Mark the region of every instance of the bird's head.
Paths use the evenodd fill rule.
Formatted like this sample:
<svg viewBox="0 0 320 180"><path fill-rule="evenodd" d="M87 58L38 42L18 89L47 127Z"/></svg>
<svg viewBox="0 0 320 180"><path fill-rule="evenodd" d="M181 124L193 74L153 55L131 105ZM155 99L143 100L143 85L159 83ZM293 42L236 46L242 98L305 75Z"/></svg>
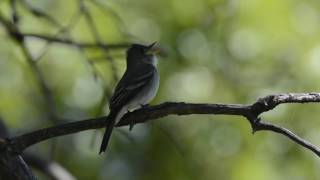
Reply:
<svg viewBox="0 0 320 180"><path fill-rule="evenodd" d="M153 56L157 53L157 49L153 46L157 43L155 42L147 46L139 44L132 44L130 48L128 49L127 54L127 64L135 63L143 61L149 63L146 61L152 61L153 60ZM151 63L153 62L149 62Z"/></svg>

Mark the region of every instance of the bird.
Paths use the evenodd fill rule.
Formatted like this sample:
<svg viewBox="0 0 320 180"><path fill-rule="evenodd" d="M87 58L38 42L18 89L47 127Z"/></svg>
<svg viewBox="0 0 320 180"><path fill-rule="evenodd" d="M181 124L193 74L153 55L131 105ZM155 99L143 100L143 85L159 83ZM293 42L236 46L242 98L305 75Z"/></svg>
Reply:
<svg viewBox="0 0 320 180"><path fill-rule="evenodd" d="M157 61L158 61L156 56L157 50L154 46L157 43L155 42L149 45L136 44L132 44L128 49L126 53L126 69L122 77L118 83L110 99L109 106L110 111L107 117L106 122L106 126L105 131L102 142L100 148L99 154L100 154L106 151L114 126L120 121L123 116L131 110L133 110L147 106L150 101L156 96L159 86L159 80L160 78L157 69ZM130 125L130 130L132 127Z"/></svg>

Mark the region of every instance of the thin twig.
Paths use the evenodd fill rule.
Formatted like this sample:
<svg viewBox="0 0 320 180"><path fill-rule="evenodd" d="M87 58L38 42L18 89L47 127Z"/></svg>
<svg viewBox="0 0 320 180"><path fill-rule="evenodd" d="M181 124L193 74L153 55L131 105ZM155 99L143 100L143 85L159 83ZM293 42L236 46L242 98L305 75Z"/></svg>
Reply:
<svg viewBox="0 0 320 180"><path fill-rule="evenodd" d="M56 27L61 28L63 27L61 23L58 22L60 21L58 21L52 16L46 13L40 9L37 8L32 6L27 0L21 0L23 1L18 1L21 3L22 7L23 7L36 17L38 18L42 18L44 19L51 24Z"/></svg>
<svg viewBox="0 0 320 180"><path fill-rule="evenodd" d="M84 1L82 0L78 0L79 4L80 7L83 13L87 24L95 40L98 44L100 44L102 43L101 38L96 25L93 19L89 10L86 6ZM102 51L105 56L110 63L111 68L113 76L114 81L117 82L119 79L117 72L117 68L116 68L114 60L110 54L107 48L103 48L103 51Z"/></svg>
<svg viewBox="0 0 320 180"><path fill-rule="evenodd" d="M284 135L289 138L293 141L302 146L310 150L320 157L320 149L314 145L298 136L291 131L286 128L266 122L260 122L262 121L255 123L255 130L253 131L271 131Z"/></svg>
<svg viewBox="0 0 320 180"><path fill-rule="evenodd" d="M130 44L128 43L118 43L114 44L96 43L78 42L72 40L67 38L60 38L54 37L50 35L43 35L31 33L21 33L21 36L26 37L30 37L39 39L50 42L54 43L58 43L75 46L75 47L88 48L101 48L110 50L111 49L121 49L128 48Z"/></svg>
<svg viewBox="0 0 320 180"><path fill-rule="evenodd" d="M56 34L52 37L59 37L60 35L67 34L71 39L71 34L70 32L75 25L79 22L81 15L81 13L80 12L76 12L71 18L69 22L66 26L60 28ZM42 49L41 49L39 54L38 55L35 59L35 61L36 61L40 60L47 51L49 48L52 42L50 41L46 41L46 43Z"/></svg>
<svg viewBox="0 0 320 180"><path fill-rule="evenodd" d="M14 23L12 23L8 20L5 19L1 13L0 14L0 24L2 24L5 28L10 36L15 40L22 52L30 68L34 74L36 78L40 88L40 90L42 94L45 101L45 107L48 114L48 119L56 123L59 119L55 116L55 105L52 93L46 83L43 75L39 68L37 66L35 61L31 54L26 45L24 36L20 33L19 27ZM17 11L16 14L17 18L18 16Z"/></svg>

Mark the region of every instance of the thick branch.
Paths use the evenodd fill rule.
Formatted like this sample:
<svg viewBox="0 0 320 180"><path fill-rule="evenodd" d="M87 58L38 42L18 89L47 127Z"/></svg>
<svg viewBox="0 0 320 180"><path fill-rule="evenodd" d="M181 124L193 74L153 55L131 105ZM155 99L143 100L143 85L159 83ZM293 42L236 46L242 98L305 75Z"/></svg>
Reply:
<svg viewBox="0 0 320 180"><path fill-rule="evenodd" d="M0 179L21 179L34 180L35 178L31 171L25 162L21 155L16 155L12 154L7 151L5 151L5 142L4 138L8 138L9 137L9 133L7 128L1 118L0 120Z"/></svg>
<svg viewBox="0 0 320 180"><path fill-rule="evenodd" d="M1 166L0 174L0 178L3 179L17 179L30 180L34 180L36 179L29 168L20 155L13 155L3 151L0 151L0 157L1 155L0 162L0 168Z"/></svg>
<svg viewBox="0 0 320 180"><path fill-rule="evenodd" d="M147 107L147 108L137 110L124 116L117 126L122 126L129 125L132 120L136 123L141 123L145 122L149 120L156 119L165 116L174 114L178 115L199 114L216 114L239 115L245 115L246 111L247 111L249 106L241 105L233 105L211 104L202 104L180 103L172 103L168 102L159 105ZM75 122L60 125L49 128L42 129L23 135L11 139L11 147L17 152L22 151L29 146L34 144L48 139L53 137L65 135L74 133L85 130L101 128L105 126L105 122L106 116L97 118Z"/></svg>
<svg viewBox="0 0 320 180"><path fill-rule="evenodd" d="M0 151L0 179L35 179L32 173L27 164L32 167L38 170L49 177L53 180L57 180L61 179L68 180L74 180L75 178L64 168L56 162L47 160L43 158L37 154L24 152L22 155L15 155L5 151ZM0 140L10 137L8 130L3 121L0 118Z"/></svg>
<svg viewBox="0 0 320 180"><path fill-rule="evenodd" d="M285 128L268 123L259 121L259 115L274 108L278 105L284 103L303 103L320 102L320 93L289 93L287 94L270 95L260 99L251 105L218 104L202 104L182 103L169 102L137 110L124 116L117 126L123 126L128 125L132 120L135 123L140 123L170 115L210 114L235 115L246 117L252 125L253 132L264 130L272 131L286 136L295 142L305 147L320 156L320 150L312 144L301 138ZM106 117L97 118L64 124L48 128L42 129L13 138L9 141L9 146L14 153L19 153L28 147L39 142L55 137L74 133L86 130L101 128L105 126L105 121Z"/></svg>

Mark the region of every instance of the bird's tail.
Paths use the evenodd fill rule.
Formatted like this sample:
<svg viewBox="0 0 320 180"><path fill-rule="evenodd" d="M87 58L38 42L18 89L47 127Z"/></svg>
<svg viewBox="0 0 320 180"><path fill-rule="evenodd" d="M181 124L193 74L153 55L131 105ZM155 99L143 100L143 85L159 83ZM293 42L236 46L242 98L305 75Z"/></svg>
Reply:
<svg viewBox="0 0 320 180"><path fill-rule="evenodd" d="M111 111L107 118L106 127L106 128L103 138L100 148L99 154L100 154L106 151L108 144L109 141L115 124L117 115L118 113L118 111Z"/></svg>

